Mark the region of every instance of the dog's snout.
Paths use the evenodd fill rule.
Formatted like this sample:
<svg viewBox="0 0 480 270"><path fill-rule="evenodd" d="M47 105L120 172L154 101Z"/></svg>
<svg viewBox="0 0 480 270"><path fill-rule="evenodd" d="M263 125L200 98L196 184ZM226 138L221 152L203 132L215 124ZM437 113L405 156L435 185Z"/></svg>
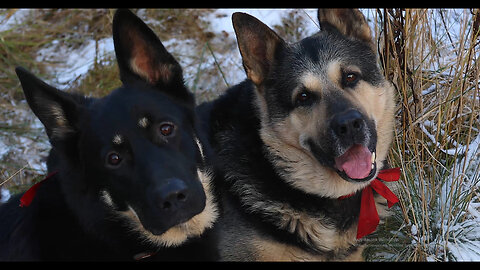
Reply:
<svg viewBox="0 0 480 270"><path fill-rule="evenodd" d="M175 178L173 178L168 180L168 181L164 186L159 189L157 196L157 202L158 206L161 210L168 211L174 211L181 207L188 199L189 195L189 190L187 186L183 180Z"/></svg>
<svg viewBox="0 0 480 270"><path fill-rule="evenodd" d="M143 210L149 215L143 215L143 219L142 223L148 231L156 235L160 235L173 226L186 222L203 211L206 205L206 196L204 191L200 182L183 178L171 177L173 178L161 179L155 181L156 186L148 190L148 204Z"/></svg>
<svg viewBox="0 0 480 270"><path fill-rule="evenodd" d="M332 118L331 127L335 134L341 139L350 139L354 142L354 139L362 130L364 128L365 122L361 113L356 110L352 109L336 115Z"/></svg>

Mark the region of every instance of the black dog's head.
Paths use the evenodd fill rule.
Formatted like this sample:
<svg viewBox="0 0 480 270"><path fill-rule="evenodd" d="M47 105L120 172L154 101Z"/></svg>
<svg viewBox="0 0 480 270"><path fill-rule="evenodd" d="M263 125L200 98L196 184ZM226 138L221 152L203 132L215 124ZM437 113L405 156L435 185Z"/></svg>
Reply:
<svg viewBox="0 0 480 270"><path fill-rule="evenodd" d="M168 53L158 38L148 26L128 10L118 10L113 19L113 37L122 86L103 98L97 99L80 97L55 89L21 68L16 69L30 107L44 125L58 159L66 165L58 166L60 170L69 170L78 175L77 191L95 195L116 212L129 219L134 227L146 235L149 240L165 245L179 244L190 234L199 234L214 221L211 205L206 206L210 201L206 196L200 179L205 175L196 168L202 160L203 151L196 135L193 95L185 88L181 67L172 55Z"/></svg>
<svg viewBox="0 0 480 270"><path fill-rule="evenodd" d="M393 133L394 89L383 77L377 65L370 28L360 10L343 9L335 10L321 10L317 11L321 31L294 44L288 44L266 25L249 15L240 13L234 14L232 18L244 66L248 77L256 86L256 100L260 114L261 126L260 134L275 166L287 182L306 192L323 196L337 197L351 193L362 188L375 178L380 166L386 158Z"/></svg>

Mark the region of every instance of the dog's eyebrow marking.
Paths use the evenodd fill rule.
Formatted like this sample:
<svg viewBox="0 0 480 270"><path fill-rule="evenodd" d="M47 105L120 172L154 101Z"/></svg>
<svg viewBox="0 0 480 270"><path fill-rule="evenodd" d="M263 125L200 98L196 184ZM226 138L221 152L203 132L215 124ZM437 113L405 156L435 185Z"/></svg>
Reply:
<svg viewBox="0 0 480 270"><path fill-rule="evenodd" d="M301 78L301 81L306 88L310 90L321 90L322 86L322 84L319 78L313 73L309 73L311 72L307 73Z"/></svg>
<svg viewBox="0 0 480 270"><path fill-rule="evenodd" d="M329 63L327 67L327 73L328 79L336 84L340 84L341 76L341 65L340 61L336 60L334 60Z"/></svg>
<svg viewBox="0 0 480 270"><path fill-rule="evenodd" d="M139 119L137 123L139 127L145 128L149 125L149 121L148 118L144 117L143 117Z"/></svg>
<svg viewBox="0 0 480 270"><path fill-rule="evenodd" d="M114 136L112 140L113 143L119 145L123 143L123 137L121 135L118 134L114 135Z"/></svg>

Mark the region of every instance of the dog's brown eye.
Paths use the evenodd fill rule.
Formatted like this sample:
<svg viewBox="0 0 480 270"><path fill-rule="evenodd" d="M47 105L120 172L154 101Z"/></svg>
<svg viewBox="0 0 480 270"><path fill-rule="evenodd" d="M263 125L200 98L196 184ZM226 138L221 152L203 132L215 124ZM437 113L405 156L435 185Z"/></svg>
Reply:
<svg viewBox="0 0 480 270"><path fill-rule="evenodd" d="M310 92L305 90L298 93L295 98L295 106L307 106L311 105L314 101L314 95Z"/></svg>
<svg viewBox="0 0 480 270"><path fill-rule="evenodd" d="M307 101L310 97L310 95L309 94L305 92L302 92L298 94L297 99L299 102L303 102Z"/></svg>
<svg viewBox="0 0 480 270"><path fill-rule="evenodd" d="M357 75L353 73L350 73L346 75L346 81L347 83L351 83L355 81L357 79Z"/></svg>
<svg viewBox="0 0 480 270"><path fill-rule="evenodd" d="M351 73L346 73L343 78L344 85L348 87L353 87L358 82L359 78L358 74L350 72Z"/></svg>
<svg viewBox="0 0 480 270"><path fill-rule="evenodd" d="M119 154L115 152L112 152L108 154L107 159L108 164L112 166L117 166L121 163L122 159L120 155Z"/></svg>
<svg viewBox="0 0 480 270"><path fill-rule="evenodd" d="M174 125L169 123L165 123L160 126L160 133L164 136L169 136L173 134L174 130Z"/></svg>

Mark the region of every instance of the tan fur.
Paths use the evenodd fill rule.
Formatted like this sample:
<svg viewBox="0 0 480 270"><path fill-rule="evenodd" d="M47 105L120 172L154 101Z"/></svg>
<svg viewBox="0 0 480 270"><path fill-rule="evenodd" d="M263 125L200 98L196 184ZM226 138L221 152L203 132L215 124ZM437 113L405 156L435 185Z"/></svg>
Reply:
<svg viewBox="0 0 480 270"><path fill-rule="evenodd" d="M363 249L363 245L355 246L356 224L344 233L340 232L335 228L326 224L326 220L320 217L314 218L305 213L292 209L287 205L278 205L274 202L264 202L264 204L256 204L256 207L267 207L263 209L282 216L282 224L276 224L281 228L285 228L289 231L301 236L300 240L308 243L320 252L309 252L295 245L279 242L254 227L250 226L234 216L231 224L226 227L231 230L222 230L223 235L220 238L222 249L220 250L223 260L232 261L242 260L261 261L316 261L343 260L358 261L362 260L361 253ZM270 208L265 206L270 204Z"/></svg>
<svg viewBox="0 0 480 270"><path fill-rule="evenodd" d="M149 122L148 118L144 117L143 117L139 119L137 123L138 126L142 128L147 128L150 122Z"/></svg>
<svg viewBox="0 0 480 270"><path fill-rule="evenodd" d="M357 87L358 91L352 91L348 97L354 104L359 104L359 107L363 109L367 116L375 121L377 133L377 163L386 159L393 137L395 100L393 85L386 81L378 88L372 86L367 83L361 81Z"/></svg>
<svg viewBox="0 0 480 270"><path fill-rule="evenodd" d="M299 143L295 144L290 144L283 135L279 131L292 129L292 125L277 125L277 131L276 131L269 127L265 127L261 129L261 137L271 153L282 158L276 159L272 158L271 160L277 167L281 168L290 174L284 176L284 180L293 186L307 193L332 198L336 198L353 193L365 187L369 182L359 184L348 182L342 178L334 171L319 164L317 160L313 157L311 153L301 147Z"/></svg>
<svg viewBox="0 0 480 270"><path fill-rule="evenodd" d="M329 261L332 259L322 254L316 254L308 252L296 246L286 244L275 241L268 239L264 239L262 237L255 239L253 239L252 243L255 248L256 260L259 261ZM362 254L364 247L363 245L358 247L355 251L341 258L341 261L364 261ZM333 260L339 260L340 258L337 258Z"/></svg>
<svg viewBox="0 0 480 270"><path fill-rule="evenodd" d="M318 76L317 76L312 72L311 74L310 72L303 75L303 76L300 80L305 88L306 88L312 91L317 92L321 95L322 86L323 84ZM295 97L297 93L295 90L293 97Z"/></svg>
<svg viewBox="0 0 480 270"><path fill-rule="evenodd" d="M113 143L119 145L123 143L123 137L121 135L118 134L114 135L114 136L112 140Z"/></svg>
<svg viewBox="0 0 480 270"><path fill-rule="evenodd" d="M335 61L335 60L329 63L327 67L327 73L328 81L329 81L335 84L339 85L341 80L341 73L339 72L341 69L341 64L339 61Z"/></svg>

